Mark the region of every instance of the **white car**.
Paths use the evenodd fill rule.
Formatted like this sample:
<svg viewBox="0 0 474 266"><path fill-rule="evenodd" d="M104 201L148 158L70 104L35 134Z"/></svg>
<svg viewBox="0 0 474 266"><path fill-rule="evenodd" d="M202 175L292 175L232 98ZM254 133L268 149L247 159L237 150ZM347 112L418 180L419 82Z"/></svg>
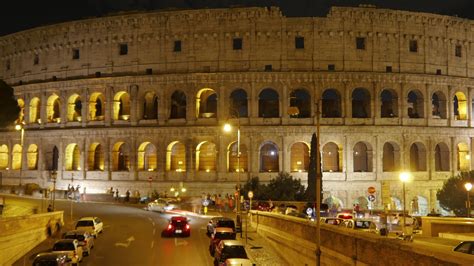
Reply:
<svg viewBox="0 0 474 266"><path fill-rule="evenodd" d="M103 222L97 217L82 217L76 224L75 229L78 230L84 230L89 232L96 239L98 234L103 232Z"/></svg>
<svg viewBox="0 0 474 266"><path fill-rule="evenodd" d="M158 199L154 201L149 203L148 204L147 209L150 211L163 212L173 210L176 206L172 204L168 201L164 199Z"/></svg>
<svg viewBox="0 0 474 266"><path fill-rule="evenodd" d="M70 259L73 265L77 265L82 261L83 257L83 250L76 239L63 239L56 241L52 249L52 253L58 253L67 255L68 259Z"/></svg>
<svg viewBox="0 0 474 266"><path fill-rule="evenodd" d="M369 219L345 219L347 220L343 220L343 221L339 226L348 228L361 231L374 233L378 233L377 227L374 221Z"/></svg>

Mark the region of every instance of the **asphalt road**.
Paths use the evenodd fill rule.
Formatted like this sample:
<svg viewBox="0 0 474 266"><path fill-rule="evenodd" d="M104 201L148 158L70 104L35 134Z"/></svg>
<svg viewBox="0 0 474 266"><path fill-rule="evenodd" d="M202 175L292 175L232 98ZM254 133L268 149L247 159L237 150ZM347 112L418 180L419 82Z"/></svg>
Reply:
<svg viewBox="0 0 474 266"><path fill-rule="evenodd" d="M104 221L104 231L95 241L95 246L90 256L84 257L82 265L212 265L213 260L208 251L209 239L205 233L208 220L197 217L190 217L191 236L187 238L176 237L168 238L161 238L161 232L166 227L169 218L176 214L162 214L128 206L99 203L73 203L73 212L71 221L71 201L56 201L56 210L64 210L65 226L63 232L73 227L73 221L85 216L98 216ZM46 240L14 264L14 266L30 265L37 253L50 250L56 238Z"/></svg>

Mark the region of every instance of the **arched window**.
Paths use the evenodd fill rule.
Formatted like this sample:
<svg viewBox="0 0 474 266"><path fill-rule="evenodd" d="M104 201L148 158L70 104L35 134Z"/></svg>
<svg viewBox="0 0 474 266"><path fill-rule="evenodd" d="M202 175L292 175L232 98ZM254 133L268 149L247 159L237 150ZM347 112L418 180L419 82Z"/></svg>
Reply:
<svg viewBox="0 0 474 266"><path fill-rule="evenodd" d="M397 95L395 91L391 89L384 89L381 93L380 97L382 105L381 106L381 117L384 118L398 117L398 99Z"/></svg>
<svg viewBox="0 0 474 266"><path fill-rule="evenodd" d="M138 170L145 171L155 171L157 168L157 150L155 146L151 143L149 142L144 142L139 146L138 151L137 162Z"/></svg>
<svg viewBox="0 0 474 266"><path fill-rule="evenodd" d="M247 94L245 90L241 89L236 89L231 93L230 98L230 103L231 103L230 107L230 111L229 113L231 117L235 117L236 116L235 112L239 113L238 114L238 117L248 117L248 107Z"/></svg>
<svg viewBox="0 0 474 266"><path fill-rule="evenodd" d="M103 171L104 169L104 152L101 144L96 142L91 144L89 149L88 158L88 170L91 171Z"/></svg>
<svg viewBox="0 0 474 266"><path fill-rule="evenodd" d="M216 92L212 89L208 88L204 88L199 91L196 96L196 117L198 118L203 117L201 118L206 118L217 117L217 96Z"/></svg>
<svg viewBox="0 0 474 266"><path fill-rule="evenodd" d="M158 117L158 97L152 92L147 92L144 97L143 110L143 119L157 119Z"/></svg>
<svg viewBox="0 0 474 266"><path fill-rule="evenodd" d="M20 107L20 111L18 115L18 119L16 120L16 124L22 124L24 121L24 115L25 103L23 99L19 98L18 100L17 98L17 102L19 109Z"/></svg>
<svg viewBox="0 0 474 266"><path fill-rule="evenodd" d="M53 123L60 122L60 108L59 95L58 97L55 93L48 98L47 105L47 115L48 123Z"/></svg>
<svg viewBox="0 0 474 266"><path fill-rule="evenodd" d="M290 94L290 106L288 112L291 117L300 118L306 118L310 117L311 111L311 97L309 93L304 89L295 89L297 90L293 90Z"/></svg>
<svg viewBox="0 0 474 266"><path fill-rule="evenodd" d="M67 117L68 121L82 121L82 104L80 96L77 94L73 94L73 95L69 97L67 108Z"/></svg>
<svg viewBox="0 0 474 266"><path fill-rule="evenodd" d="M186 152L185 145L179 141L175 141L175 142L170 143L167 148L166 161L166 170L168 171L185 172L186 170Z"/></svg>
<svg viewBox="0 0 474 266"><path fill-rule="evenodd" d="M92 121L100 121L104 120L104 97L101 93L97 92L93 92L91 96L89 102L89 119Z"/></svg>
<svg viewBox="0 0 474 266"><path fill-rule="evenodd" d="M21 145L17 144L16 143L13 147L12 154L12 169L15 170L20 170L22 165L22 149Z"/></svg>
<svg viewBox="0 0 474 266"><path fill-rule="evenodd" d="M432 96L432 114L433 118L447 119L446 104L446 98L444 94L440 91L436 91Z"/></svg>
<svg viewBox="0 0 474 266"><path fill-rule="evenodd" d="M309 148L307 144L303 142L296 142L298 143L294 143L291 147L291 153L290 164L291 172L307 172L309 168Z"/></svg>
<svg viewBox="0 0 474 266"><path fill-rule="evenodd" d="M260 172L278 172L279 170L279 157L277 145L271 142L268 142L261 146L260 151Z"/></svg>
<svg viewBox="0 0 474 266"><path fill-rule="evenodd" d="M469 171L470 169L470 163L469 148L467 144L465 143L459 143L457 146L457 170L460 171Z"/></svg>
<svg viewBox="0 0 474 266"><path fill-rule="evenodd" d="M179 119L186 118L186 95L181 91L176 91L172 94L171 98L171 102L170 119Z"/></svg>
<svg viewBox="0 0 474 266"><path fill-rule="evenodd" d="M419 171L426 171L426 150L423 144L419 142L418 142L411 144L410 151L410 170L414 172Z"/></svg>
<svg viewBox="0 0 474 266"><path fill-rule="evenodd" d="M269 88L262 90L259 95L259 117L268 118L275 118L279 117L279 97L278 93L274 90L270 88Z"/></svg>
<svg viewBox="0 0 474 266"><path fill-rule="evenodd" d="M197 145L196 152L196 170L199 171L207 171L205 172L215 171L216 167L216 149L215 144L207 141L204 141Z"/></svg>
<svg viewBox="0 0 474 266"><path fill-rule="evenodd" d="M113 116L114 120L129 120L130 116L130 97L128 93L124 91L123 91L116 93L114 97L114 109L113 107L114 112Z"/></svg>
<svg viewBox="0 0 474 266"><path fill-rule="evenodd" d="M238 156L238 151L237 142L232 142L228 147L227 151L228 169L229 172L247 172L248 170L248 158L247 149L245 145L241 143L240 144L240 159Z"/></svg>
<svg viewBox="0 0 474 266"><path fill-rule="evenodd" d="M31 123L35 123L39 121L40 117L40 100L38 97L34 97L30 102L29 113L29 122Z"/></svg>
<svg viewBox="0 0 474 266"><path fill-rule="evenodd" d="M328 142L330 143L325 144L323 148L322 160L323 164L323 172L342 172L342 164L341 166L342 158L342 149L340 150L338 145L337 144L333 142Z"/></svg>
<svg viewBox="0 0 474 266"><path fill-rule="evenodd" d="M456 93L453 99L453 104L454 118L457 120L466 120L467 118L467 100L465 95L461 92L456 92Z"/></svg>
<svg viewBox="0 0 474 266"><path fill-rule="evenodd" d="M352 117L355 118L367 118L371 117L371 112L370 101L371 99L370 94L368 90L364 88L356 88L352 93Z"/></svg>
<svg viewBox="0 0 474 266"><path fill-rule="evenodd" d="M67 145L65 152L65 169L68 171L75 171L80 170L80 151L78 145L74 143Z"/></svg>
<svg viewBox="0 0 474 266"><path fill-rule="evenodd" d="M354 147L354 153L353 151L354 161L353 159L354 165L353 164L354 169L354 172L372 172L372 151L371 149L366 143L362 142L358 142Z"/></svg>
<svg viewBox="0 0 474 266"><path fill-rule="evenodd" d="M32 144L28 147L27 154L27 162L28 170L37 170L38 168L38 149L37 145L33 144Z"/></svg>
<svg viewBox="0 0 474 266"><path fill-rule="evenodd" d="M423 118L424 116L424 107L423 96L421 92L417 90L413 90L408 93L407 106L408 104L408 110L407 110L409 119L410 118Z"/></svg>
<svg viewBox="0 0 474 266"><path fill-rule="evenodd" d="M436 172L445 171L449 171L450 169L450 155L448 146L444 143L440 143L436 145L435 150L435 170Z"/></svg>
<svg viewBox="0 0 474 266"><path fill-rule="evenodd" d="M398 146L394 143L386 142L383 147L383 172L391 172L398 171L400 167L400 151Z"/></svg>
<svg viewBox="0 0 474 266"><path fill-rule="evenodd" d="M130 150L127 143L122 142L118 142L114 144L113 151L113 171L129 171L130 169Z"/></svg>
<svg viewBox="0 0 474 266"><path fill-rule="evenodd" d="M342 113L341 104L341 99L340 95L338 91L334 89L326 89L323 94L322 97L322 117L329 118L336 118L341 117Z"/></svg>
<svg viewBox="0 0 474 266"><path fill-rule="evenodd" d="M5 170L8 168L9 158L9 150L7 145L4 144L0 146L0 170Z"/></svg>

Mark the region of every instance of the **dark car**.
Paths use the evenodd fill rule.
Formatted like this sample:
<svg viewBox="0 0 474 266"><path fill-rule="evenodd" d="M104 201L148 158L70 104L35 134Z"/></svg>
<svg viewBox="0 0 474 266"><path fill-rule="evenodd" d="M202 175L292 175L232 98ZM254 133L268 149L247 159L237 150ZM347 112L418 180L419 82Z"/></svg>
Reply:
<svg viewBox="0 0 474 266"><path fill-rule="evenodd" d="M464 241L462 242L456 246L453 250L457 252L460 252L472 255L474 255L474 241Z"/></svg>
<svg viewBox="0 0 474 266"><path fill-rule="evenodd" d="M187 217L181 216L175 216L171 218L169 223L162 233L162 236L167 237L176 236L180 236L189 237L190 235L190 226Z"/></svg>
<svg viewBox="0 0 474 266"><path fill-rule="evenodd" d="M35 258L32 265L35 266L65 266L70 265L72 264L70 259L68 258L67 254L61 253L39 253Z"/></svg>
<svg viewBox="0 0 474 266"><path fill-rule="evenodd" d="M222 239L223 240L235 240L236 238L236 234L233 230L232 228L223 227L220 227L216 228L214 233L211 236L210 244L209 247L209 251L212 257L213 255L214 257L215 249Z"/></svg>
<svg viewBox="0 0 474 266"><path fill-rule="evenodd" d="M214 233L214 229L219 227L223 227L232 228L235 233L236 231L236 226L234 220L230 218L224 217L213 217L209 222L207 226L207 233L208 235L212 235Z"/></svg>

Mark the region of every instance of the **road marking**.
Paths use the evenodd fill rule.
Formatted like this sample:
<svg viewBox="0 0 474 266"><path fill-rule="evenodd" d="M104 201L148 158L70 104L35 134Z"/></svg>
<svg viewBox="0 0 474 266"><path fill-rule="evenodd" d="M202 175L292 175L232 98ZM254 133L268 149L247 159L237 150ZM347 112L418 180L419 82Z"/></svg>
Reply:
<svg viewBox="0 0 474 266"><path fill-rule="evenodd" d="M151 247L150 248L152 249L154 245L154 241L151 242Z"/></svg>
<svg viewBox="0 0 474 266"><path fill-rule="evenodd" d="M178 238L173 239L175 240L174 243L175 241L175 246L179 246L183 245L184 246L188 245L188 242L185 240L178 240Z"/></svg>
<svg viewBox="0 0 474 266"><path fill-rule="evenodd" d="M119 247L123 247L128 248L130 246L131 242L132 242L136 239L132 236L130 237L126 240L126 243L119 242L115 243L115 246Z"/></svg>
<svg viewBox="0 0 474 266"><path fill-rule="evenodd" d="M156 228L154 228L153 230L153 234L154 236L156 232Z"/></svg>

